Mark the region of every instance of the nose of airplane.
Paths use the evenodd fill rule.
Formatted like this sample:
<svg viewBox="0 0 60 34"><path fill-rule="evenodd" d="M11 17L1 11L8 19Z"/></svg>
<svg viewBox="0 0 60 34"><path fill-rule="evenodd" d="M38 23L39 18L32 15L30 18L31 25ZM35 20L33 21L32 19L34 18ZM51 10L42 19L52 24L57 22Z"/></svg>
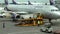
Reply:
<svg viewBox="0 0 60 34"><path fill-rule="evenodd" d="M56 16L56 18L60 18L60 11L55 11L54 13Z"/></svg>

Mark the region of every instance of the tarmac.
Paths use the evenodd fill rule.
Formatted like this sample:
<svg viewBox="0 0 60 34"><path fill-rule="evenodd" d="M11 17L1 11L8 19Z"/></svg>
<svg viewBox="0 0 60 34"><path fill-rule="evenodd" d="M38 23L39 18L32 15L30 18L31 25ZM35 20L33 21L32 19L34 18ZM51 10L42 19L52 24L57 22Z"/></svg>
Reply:
<svg viewBox="0 0 60 34"><path fill-rule="evenodd" d="M38 27L36 26L25 26L27 27L21 26L15 26L16 23L15 23L8 19L7 21L5 18L5 20L1 18L0 19L0 34L52 34L54 33L49 33L41 32L40 29L42 26L42 25ZM60 30L60 19L56 19L58 20L52 20L53 24L52 28L54 29L52 30ZM5 23L5 28L3 28L3 23ZM44 20L47 22L48 22L48 20Z"/></svg>

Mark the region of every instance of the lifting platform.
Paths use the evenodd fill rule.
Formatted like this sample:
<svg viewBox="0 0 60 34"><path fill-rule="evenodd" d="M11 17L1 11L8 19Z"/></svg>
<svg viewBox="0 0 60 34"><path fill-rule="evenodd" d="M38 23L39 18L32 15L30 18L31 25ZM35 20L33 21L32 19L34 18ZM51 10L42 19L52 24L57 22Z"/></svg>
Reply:
<svg viewBox="0 0 60 34"><path fill-rule="evenodd" d="M41 16L37 16L37 18L34 18L24 19L16 21L21 23L15 24L17 26L37 26L38 25L37 21L41 22L40 23L41 26L43 24L43 20Z"/></svg>

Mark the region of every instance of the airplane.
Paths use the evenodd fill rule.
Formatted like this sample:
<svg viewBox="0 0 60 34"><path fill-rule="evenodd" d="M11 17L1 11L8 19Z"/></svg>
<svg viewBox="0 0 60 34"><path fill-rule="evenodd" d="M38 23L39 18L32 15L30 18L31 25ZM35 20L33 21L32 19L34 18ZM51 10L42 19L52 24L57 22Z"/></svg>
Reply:
<svg viewBox="0 0 60 34"><path fill-rule="evenodd" d="M23 11L29 13L35 14L36 13L40 13L41 14L43 18L48 19L49 19L49 23L53 23L50 21L53 19L59 19L60 17L60 13L59 9L52 5L9 5L7 0L5 0L6 7L4 8L8 11L17 11L22 12Z"/></svg>
<svg viewBox="0 0 60 34"><path fill-rule="evenodd" d="M13 2L9 4L13 4L22 5L40 5L38 4L42 5L46 5L45 4L49 5L53 5L54 3L54 1L53 0L49 0L49 3L43 3L31 2L30 1L26 2L16 2L13 0L11 1Z"/></svg>
<svg viewBox="0 0 60 34"><path fill-rule="evenodd" d="M31 2L30 1L26 2L16 2L13 0L11 1L13 2L8 4L10 4L21 5L53 5L54 3L54 1L53 0L49 0L50 3L43 3ZM5 3L1 3L1 5L5 5Z"/></svg>
<svg viewBox="0 0 60 34"><path fill-rule="evenodd" d="M45 3L41 3L31 2L30 1L26 2L16 2L13 0L11 1L13 2L9 4L11 4L22 5L35 5L39 4L42 5L40 4L45 5ZM47 5L50 5L48 2Z"/></svg>
<svg viewBox="0 0 60 34"><path fill-rule="evenodd" d="M49 0L50 4L50 5L54 5L54 0Z"/></svg>

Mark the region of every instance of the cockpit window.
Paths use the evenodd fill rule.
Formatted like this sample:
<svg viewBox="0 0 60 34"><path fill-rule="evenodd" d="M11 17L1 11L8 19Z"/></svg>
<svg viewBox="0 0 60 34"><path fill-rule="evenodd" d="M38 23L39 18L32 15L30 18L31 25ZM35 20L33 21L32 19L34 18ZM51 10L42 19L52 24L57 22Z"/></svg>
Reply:
<svg viewBox="0 0 60 34"><path fill-rule="evenodd" d="M60 11L58 10L52 9L51 11Z"/></svg>

